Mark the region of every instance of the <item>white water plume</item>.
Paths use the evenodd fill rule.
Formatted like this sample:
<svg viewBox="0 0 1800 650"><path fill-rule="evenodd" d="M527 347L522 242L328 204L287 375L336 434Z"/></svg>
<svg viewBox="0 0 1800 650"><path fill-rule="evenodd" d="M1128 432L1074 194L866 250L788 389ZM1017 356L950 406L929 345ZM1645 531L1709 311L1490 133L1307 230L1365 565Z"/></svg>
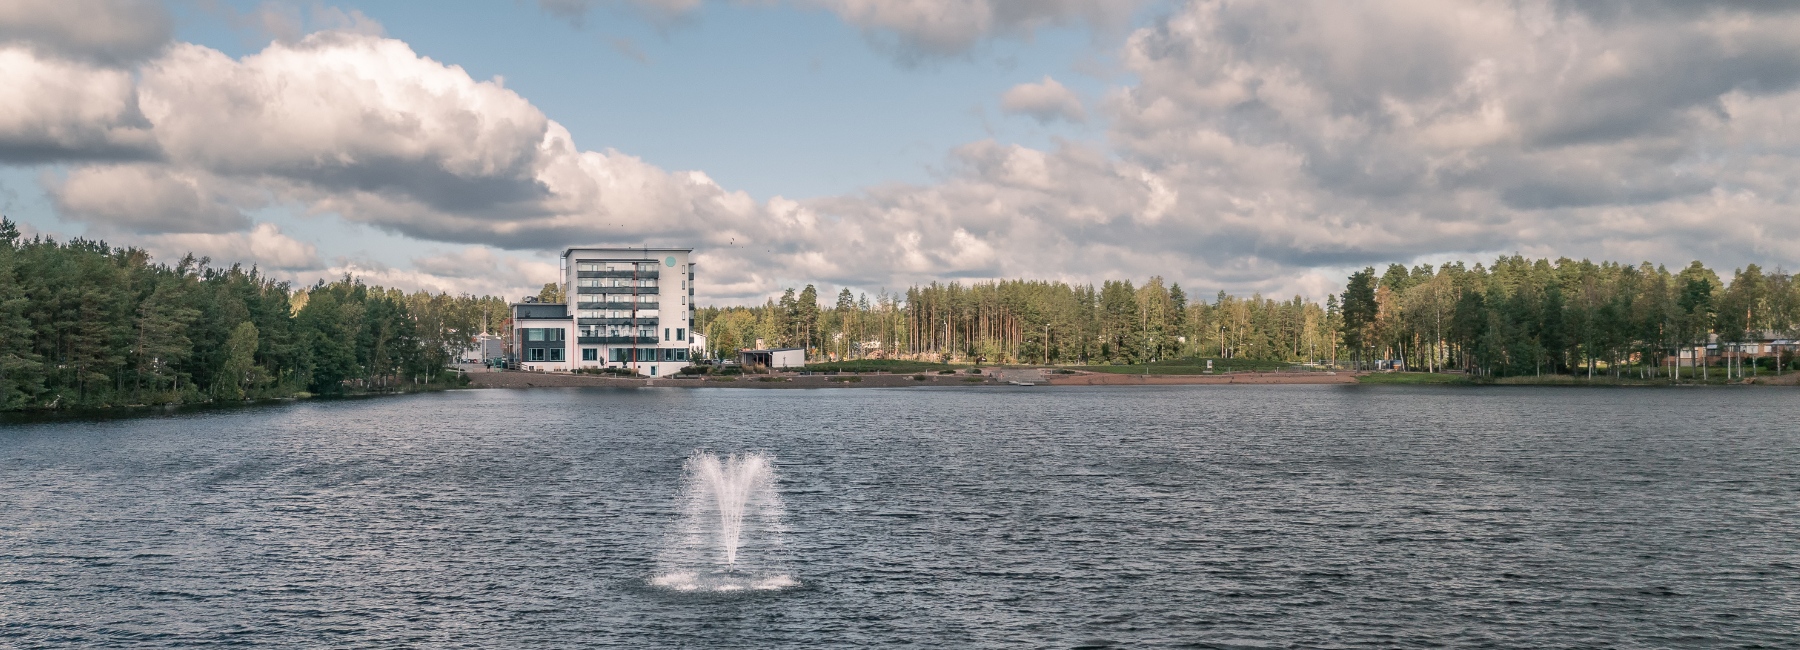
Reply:
<svg viewBox="0 0 1800 650"><path fill-rule="evenodd" d="M724 457L700 450L684 462L683 516L659 557L659 571L650 584L683 591L773 590L797 585L797 581L779 570L783 507L775 488L776 480L772 457L762 453L731 454Z"/></svg>

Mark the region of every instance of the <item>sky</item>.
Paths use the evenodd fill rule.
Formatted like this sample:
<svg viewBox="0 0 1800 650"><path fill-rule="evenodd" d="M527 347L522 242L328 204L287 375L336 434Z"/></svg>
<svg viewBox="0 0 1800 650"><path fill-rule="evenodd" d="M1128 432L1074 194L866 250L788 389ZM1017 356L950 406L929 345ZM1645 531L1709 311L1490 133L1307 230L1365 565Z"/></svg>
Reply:
<svg viewBox="0 0 1800 650"><path fill-rule="evenodd" d="M33 234L142 247L164 262L190 252L303 285L348 274L388 287L520 297L557 278L557 254L574 245L694 247L700 304L752 304L802 284L874 294L926 282L1024 278L1081 282L1161 276L1202 297L1220 291L1321 299L1361 266L1490 260L1497 255L1795 269L1800 250L1800 4L1760 0L1363 0L549 0L349 3L110 0L16 0L0 5L0 210Z"/></svg>

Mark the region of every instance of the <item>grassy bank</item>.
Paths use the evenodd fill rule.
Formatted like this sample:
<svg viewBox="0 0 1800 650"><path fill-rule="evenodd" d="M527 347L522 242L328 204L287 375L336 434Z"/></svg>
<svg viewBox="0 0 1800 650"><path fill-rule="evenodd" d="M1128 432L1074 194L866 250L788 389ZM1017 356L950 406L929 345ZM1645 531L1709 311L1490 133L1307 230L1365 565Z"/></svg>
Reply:
<svg viewBox="0 0 1800 650"><path fill-rule="evenodd" d="M828 371L849 372L886 372L897 374L928 372L933 373L943 370L957 370L973 366L906 360L854 360L846 361L806 364L803 369L807 371L820 372Z"/></svg>
<svg viewBox="0 0 1800 650"><path fill-rule="evenodd" d="M1627 376L1617 377L1598 375L1591 378L1584 375L1533 375L1495 378L1475 377L1459 374L1404 372L1374 373L1358 377L1359 383L1371 384L1420 385L1502 385L1525 386L1659 386L1682 385L1717 385L1742 384L1742 380L1716 377L1706 380L1686 378L1674 382L1668 377L1645 379Z"/></svg>
<svg viewBox="0 0 1800 650"><path fill-rule="evenodd" d="M1392 373L1375 373L1358 377L1359 383L1370 384L1433 385L1471 385L1476 383L1465 375L1457 374L1410 372L1394 372Z"/></svg>
<svg viewBox="0 0 1800 650"><path fill-rule="evenodd" d="M1079 368L1087 371L1123 374L1180 375L1196 375L1205 374L1207 370L1207 362L1211 361L1213 365L1211 369L1215 374L1236 371L1255 371L1270 372L1294 369L1295 365L1287 362L1244 359L1227 359L1185 358L1142 364L1120 365L1092 365Z"/></svg>

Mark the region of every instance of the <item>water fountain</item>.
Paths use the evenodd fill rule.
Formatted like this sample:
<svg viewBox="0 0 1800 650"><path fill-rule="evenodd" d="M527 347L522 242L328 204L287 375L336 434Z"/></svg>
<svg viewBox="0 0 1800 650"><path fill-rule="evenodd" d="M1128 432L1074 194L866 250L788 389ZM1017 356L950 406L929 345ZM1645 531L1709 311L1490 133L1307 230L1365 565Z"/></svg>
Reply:
<svg viewBox="0 0 1800 650"><path fill-rule="evenodd" d="M722 458L712 452L698 451L684 462L683 516L658 559L658 572L650 584L682 591L773 590L798 584L781 570L782 504L776 491L773 458L763 453L730 454Z"/></svg>

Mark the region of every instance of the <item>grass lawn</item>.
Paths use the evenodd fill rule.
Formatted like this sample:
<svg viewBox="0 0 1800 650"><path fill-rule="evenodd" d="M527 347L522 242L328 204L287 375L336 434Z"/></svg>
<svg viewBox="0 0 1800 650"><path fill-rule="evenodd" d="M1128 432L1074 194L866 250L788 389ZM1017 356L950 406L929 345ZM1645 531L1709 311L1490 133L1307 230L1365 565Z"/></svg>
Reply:
<svg viewBox="0 0 1800 650"><path fill-rule="evenodd" d="M1212 370L1216 373L1235 371L1270 371L1285 370L1295 367L1292 363L1277 361L1242 359L1222 359L1186 358L1154 362L1149 364L1117 365L1092 365L1078 368L1082 370L1118 374L1191 375L1205 374L1208 360L1213 362Z"/></svg>
<svg viewBox="0 0 1800 650"><path fill-rule="evenodd" d="M934 373L941 370L957 370L973 366L916 361L898 360L852 360L847 361L806 364L803 369L807 371L819 372L828 371L851 372L875 372L879 371L900 374L927 372Z"/></svg>

